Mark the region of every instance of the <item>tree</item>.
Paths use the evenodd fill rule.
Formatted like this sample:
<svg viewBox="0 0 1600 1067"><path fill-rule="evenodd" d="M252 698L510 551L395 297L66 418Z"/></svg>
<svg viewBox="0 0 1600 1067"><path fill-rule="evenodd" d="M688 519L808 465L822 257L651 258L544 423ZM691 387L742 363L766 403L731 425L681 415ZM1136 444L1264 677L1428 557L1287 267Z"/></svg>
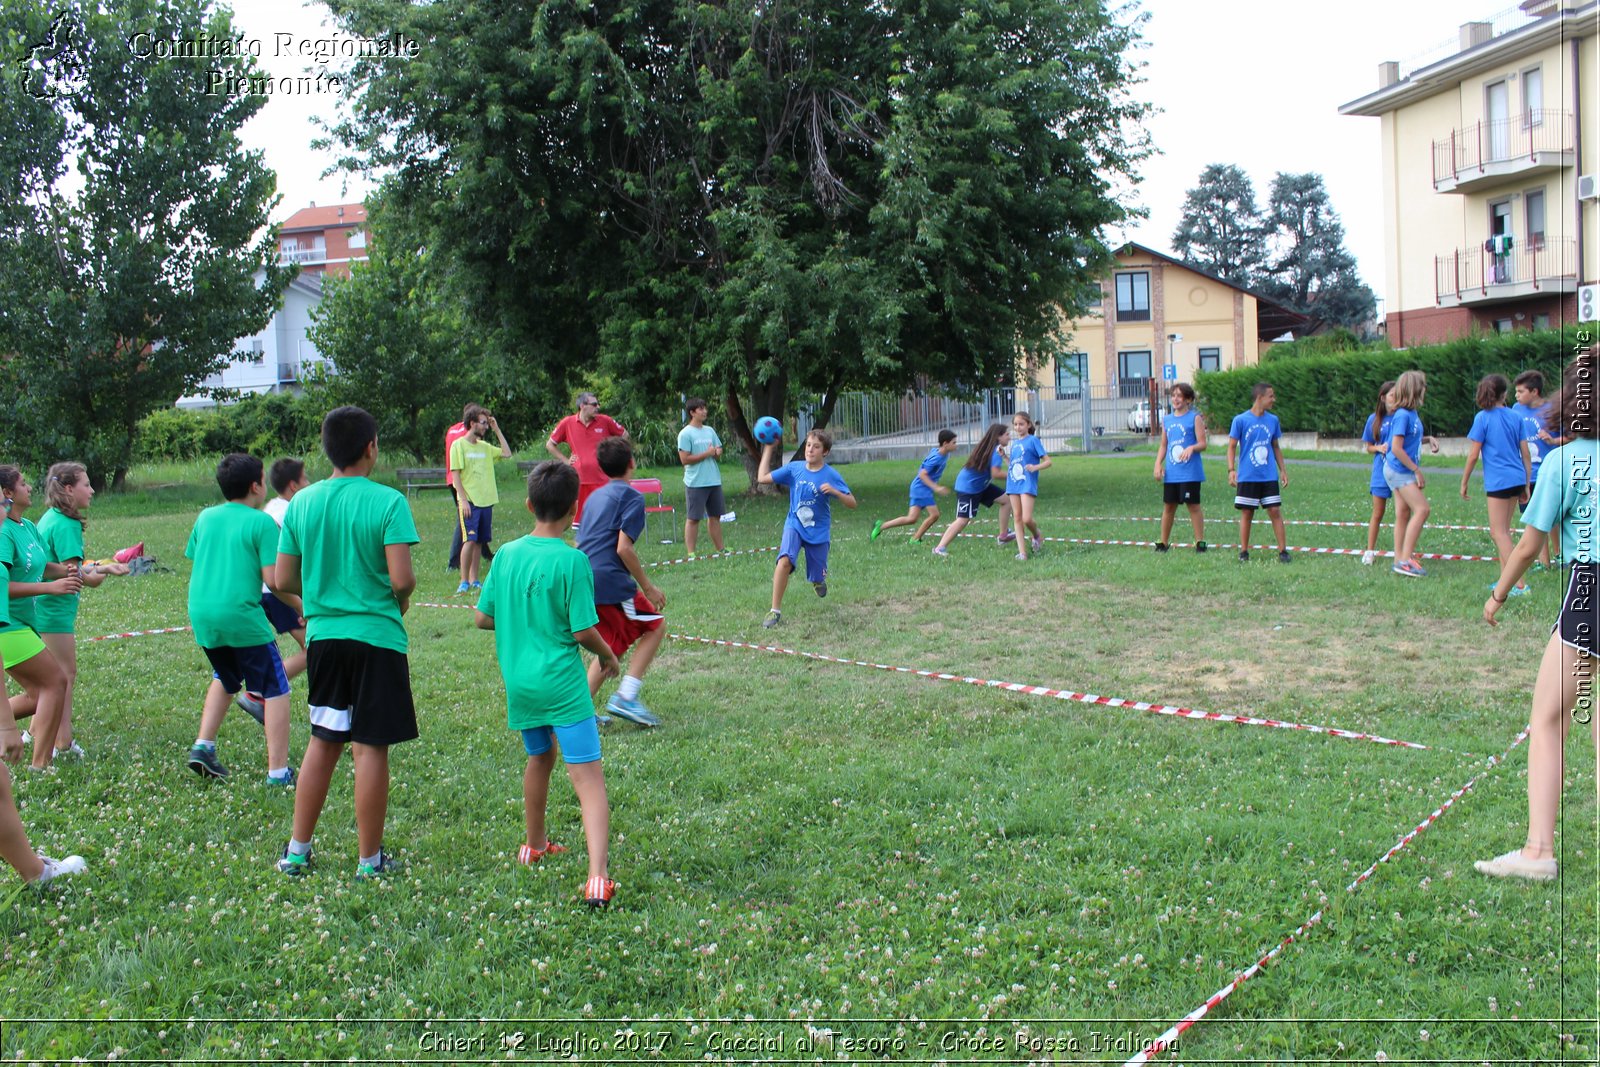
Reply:
<svg viewBox="0 0 1600 1067"><path fill-rule="evenodd" d="M858 4L827 0L601 0L513 5L474 0L400 6L384 0L330 0L344 29L369 39L405 35L426 61L356 60L346 75L358 94L337 132L354 165L395 171L388 197L426 225L427 244L458 272L476 318L564 391L597 368L641 396L723 389L733 431L754 465L753 416L788 411L793 391L823 392L822 423L844 387L906 387L920 376L956 388L980 386L1011 372L1021 353L1041 346L1074 312L1110 257L1101 233L1126 216L1110 192L1146 152L1142 139L1127 139L1146 109L1128 97L1133 26L1117 25L1101 4L1030 0L978 7L951 0Z"/></svg>
<svg viewBox="0 0 1600 1067"><path fill-rule="evenodd" d="M1266 220L1274 255L1260 287L1264 295L1323 324L1364 330L1374 317L1375 299L1372 291L1360 280L1354 257L1345 249L1343 227L1329 200L1321 176L1315 173L1291 174L1279 172L1274 179Z"/></svg>
<svg viewBox="0 0 1600 1067"><path fill-rule="evenodd" d="M1256 205L1253 184L1243 170L1233 165L1211 164L1202 171L1197 185L1188 192L1178 227L1173 236L1173 246L1178 258L1187 265L1209 273L1233 285L1248 288L1256 284L1266 264L1265 231Z"/></svg>
<svg viewBox="0 0 1600 1067"><path fill-rule="evenodd" d="M275 202L273 173L239 143L236 130L265 103L265 97L206 93L207 69L241 75L253 69L249 57L167 58L136 43L232 39L229 17L198 0L10 0L0 8L0 54L9 57L0 78L0 386L13 406L4 428L8 455L39 464L68 457L85 461L95 485L123 482L138 419L193 389L221 364L236 339L259 330L270 317L291 272L278 266L267 213Z"/></svg>

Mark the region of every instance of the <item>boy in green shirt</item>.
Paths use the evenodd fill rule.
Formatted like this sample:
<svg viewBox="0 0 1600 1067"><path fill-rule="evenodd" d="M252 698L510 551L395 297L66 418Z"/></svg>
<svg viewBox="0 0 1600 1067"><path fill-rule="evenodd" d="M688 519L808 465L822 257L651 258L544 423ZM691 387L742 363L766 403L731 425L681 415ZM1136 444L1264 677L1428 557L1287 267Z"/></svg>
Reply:
<svg viewBox="0 0 1600 1067"><path fill-rule="evenodd" d="M527 506L536 519L533 533L500 549L474 614L478 628L495 630L496 651L507 694L509 727L520 731L528 757L523 776L526 837L518 852L519 863L530 864L568 849L550 840L545 824L548 790L558 742L579 802L588 852L588 875L582 895L590 907L605 908L615 893L615 884L608 876L609 809L591 692L579 645L598 657L601 678L616 676L620 663L598 630L592 570L587 556L563 540L576 515L581 479L569 463L546 460L529 473Z"/></svg>
<svg viewBox="0 0 1600 1067"><path fill-rule="evenodd" d="M225 456L216 469L216 478L226 503L202 510L193 527L184 554L194 562L189 584L188 611L195 637L213 668L213 678L205 695L199 732L187 759L188 766L203 778L226 778L230 773L216 755L216 738L233 696L247 689L263 696L269 784L292 787L296 773L288 764L289 726L289 684L270 622L260 608L260 583L275 584L278 526L261 508L265 498L263 464L255 457L237 453Z"/></svg>
<svg viewBox="0 0 1600 1067"><path fill-rule="evenodd" d="M402 619L416 584L410 549L419 539L405 496L368 478L378 456L377 423L367 411L351 405L331 410L322 423L322 445L334 468L332 476L297 493L286 512L278 544L275 587L281 592L301 596L307 625L311 737L300 770L291 838L277 864L281 873L296 877L310 870L312 838L336 767L348 744L354 761L354 802L358 841L358 879L390 874L396 861L381 848L389 794L388 747L418 737L407 659L408 638Z"/></svg>

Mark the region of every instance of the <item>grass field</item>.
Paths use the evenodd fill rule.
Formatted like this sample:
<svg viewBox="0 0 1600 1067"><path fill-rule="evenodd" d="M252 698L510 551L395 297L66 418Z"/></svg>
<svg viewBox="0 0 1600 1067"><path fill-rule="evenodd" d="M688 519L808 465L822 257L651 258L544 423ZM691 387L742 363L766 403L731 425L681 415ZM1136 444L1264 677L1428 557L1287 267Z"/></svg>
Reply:
<svg viewBox="0 0 1600 1067"><path fill-rule="evenodd" d="M960 539L944 561L894 531L869 544L871 519L901 513L912 464L847 466L861 509L836 513L830 597L792 583L781 628L763 631L774 556L783 503L738 496L727 556L658 568L673 634L1374 734L1427 748L1151 713L750 649L669 639L643 692L666 725L648 733L619 722L603 738L619 896L609 913L591 913L576 899L584 874L577 806L564 779L552 789L551 832L575 851L527 870L513 861L522 830L519 740L509 731L491 641L462 610L416 606L407 619L422 739L396 749L387 844L407 865L385 884L356 883L348 760L337 776L317 839L320 870L296 882L275 873L293 799L265 786L260 728L235 711L219 739L232 780L203 783L183 765L209 671L188 633L81 644L76 733L90 758L16 783L24 820L42 851L84 853L91 872L58 890L7 896L1 1056L8 1059L547 1061L823 1060L1122 1062L1320 912L1317 921L1180 1040L1177 1061L1593 1062L1597 1052L1597 820L1594 752L1580 729L1571 740L1557 884L1509 884L1480 877L1470 863L1514 847L1524 834L1527 695L1560 596L1555 575L1540 575L1491 632L1478 617L1494 564L1440 561L1418 582L1348 556L1207 554L1053 542L1025 565L987 538ZM141 540L171 570L86 592L79 637L186 623L183 547L195 512L215 499L206 469L136 471L132 493L102 496L91 513L91 553ZM1059 459L1043 476L1037 513L1048 537L1154 540L1154 523L1074 517L1156 515L1160 498L1144 457ZM1364 470L1292 463L1286 518L1363 521L1369 511ZM460 603L443 565L452 511L436 492L417 498L419 602ZM1429 487L1437 524L1483 524L1482 496L1463 503L1443 474ZM1221 464L1212 459L1206 502L1213 544L1238 540ZM1291 525L1290 545L1361 548L1363 529ZM1423 551L1493 555L1486 532L1427 532ZM1346 888L1469 781L1474 787L1353 891ZM640 550L653 563L680 559L655 517ZM295 683L294 756L305 744L303 677ZM527 531L517 508L500 507L498 540ZM509 463L501 494L520 500Z"/></svg>

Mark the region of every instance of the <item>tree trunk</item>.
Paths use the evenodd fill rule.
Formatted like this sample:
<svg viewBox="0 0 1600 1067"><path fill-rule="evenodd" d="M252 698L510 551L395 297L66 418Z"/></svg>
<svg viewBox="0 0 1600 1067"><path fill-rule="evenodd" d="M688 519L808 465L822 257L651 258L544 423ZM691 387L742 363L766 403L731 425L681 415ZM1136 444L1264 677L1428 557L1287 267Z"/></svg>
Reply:
<svg viewBox="0 0 1600 1067"><path fill-rule="evenodd" d="M126 491L126 479L128 472L127 467L119 467L114 471L110 486L111 492L120 493ZM98 478L100 485L95 485L96 477L91 475L90 479L91 485L98 492L106 488L103 475Z"/></svg>
<svg viewBox="0 0 1600 1067"><path fill-rule="evenodd" d="M750 428L750 421L743 408L736 388L731 385L727 389L725 400L731 424L730 429L742 446L742 457L749 482L747 493L768 494L776 492L771 486L759 486L756 481L761 447L756 441ZM764 384L752 386L752 406L755 410L773 414L782 422L786 421L787 375L780 373ZM747 360L753 371L754 359Z"/></svg>

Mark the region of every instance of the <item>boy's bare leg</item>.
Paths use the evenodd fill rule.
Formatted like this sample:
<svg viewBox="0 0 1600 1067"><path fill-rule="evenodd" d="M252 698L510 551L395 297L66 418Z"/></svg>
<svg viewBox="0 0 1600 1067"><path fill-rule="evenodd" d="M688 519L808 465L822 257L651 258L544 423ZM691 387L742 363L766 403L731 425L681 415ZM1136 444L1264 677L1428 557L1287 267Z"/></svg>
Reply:
<svg viewBox="0 0 1600 1067"><path fill-rule="evenodd" d="M1162 545L1169 542L1172 528L1175 520L1176 504L1170 504L1164 503L1162 513L1158 540Z"/></svg>
<svg viewBox="0 0 1600 1067"><path fill-rule="evenodd" d="M794 571L795 563L787 557L781 557L776 566L773 580L772 603L772 611L779 611L785 594L790 574Z"/></svg>
<svg viewBox="0 0 1600 1067"><path fill-rule="evenodd" d="M1273 506L1268 509L1269 516L1275 536L1278 549L1280 553L1287 550L1285 522L1281 517L1281 507Z"/></svg>
<svg viewBox="0 0 1600 1067"><path fill-rule="evenodd" d="M694 556L698 537L699 520L686 518L684 536L686 553Z"/></svg>
<svg viewBox="0 0 1600 1067"><path fill-rule="evenodd" d="M381 849L388 802L390 781L387 746L351 743L355 775L354 794L359 856L374 856Z"/></svg>
<svg viewBox="0 0 1600 1067"><path fill-rule="evenodd" d="M268 772L288 766L290 723L290 701L287 693L279 696L265 699L263 716L266 736L267 764Z"/></svg>
<svg viewBox="0 0 1600 1067"><path fill-rule="evenodd" d="M1240 551L1249 551L1251 530L1253 522L1253 509L1246 508L1240 511Z"/></svg>
<svg viewBox="0 0 1600 1067"><path fill-rule="evenodd" d="M309 843L312 839L329 790L332 775L344 751L344 743L329 741L313 736L308 743L295 791L295 801L292 834L295 840Z"/></svg>
<svg viewBox="0 0 1600 1067"><path fill-rule="evenodd" d="M922 508L918 506L912 506L908 513L894 519L884 521L880 530L886 530L915 523L921 514Z"/></svg>
<svg viewBox="0 0 1600 1067"><path fill-rule="evenodd" d="M1198 543L1204 540L1204 519L1202 507L1198 504L1189 504L1188 507L1194 540Z"/></svg>
<svg viewBox="0 0 1600 1067"><path fill-rule="evenodd" d="M553 747L538 755L528 757L524 773L523 786L525 810L526 843L530 848L539 849L548 845L548 833L546 819L549 785L556 754Z"/></svg>
<svg viewBox="0 0 1600 1067"><path fill-rule="evenodd" d="M43 874L43 863L31 846L15 805L11 785L11 776L8 769L0 768L0 857L13 867L24 881L34 881Z"/></svg>
<svg viewBox="0 0 1600 1067"><path fill-rule="evenodd" d="M666 633L664 626L645 632L634 645L626 667L622 673L626 676L630 676L642 680L659 649Z"/></svg>
<svg viewBox="0 0 1600 1067"><path fill-rule="evenodd" d="M937 521L940 516L939 509L935 506L928 509L925 517L921 523L916 529L913 534L913 538L920 540L931 527Z"/></svg>
<svg viewBox="0 0 1600 1067"><path fill-rule="evenodd" d="M724 551L724 541L721 526L721 516L708 516L707 523L708 532L716 552L720 553Z"/></svg>
<svg viewBox="0 0 1600 1067"><path fill-rule="evenodd" d="M567 765L567 770L580 804L588 854L588 877L606 877L608 872L609 826L609 810L607 793L601 761Z"/></svg>
<svg viewBox="0 0 1600 1067"><path fill-rule="evenodd" d="M226 691L219 679L213 677L204 697L202 715L197 740L215 743L220 726L227 712L231 697Z"/></svg>

